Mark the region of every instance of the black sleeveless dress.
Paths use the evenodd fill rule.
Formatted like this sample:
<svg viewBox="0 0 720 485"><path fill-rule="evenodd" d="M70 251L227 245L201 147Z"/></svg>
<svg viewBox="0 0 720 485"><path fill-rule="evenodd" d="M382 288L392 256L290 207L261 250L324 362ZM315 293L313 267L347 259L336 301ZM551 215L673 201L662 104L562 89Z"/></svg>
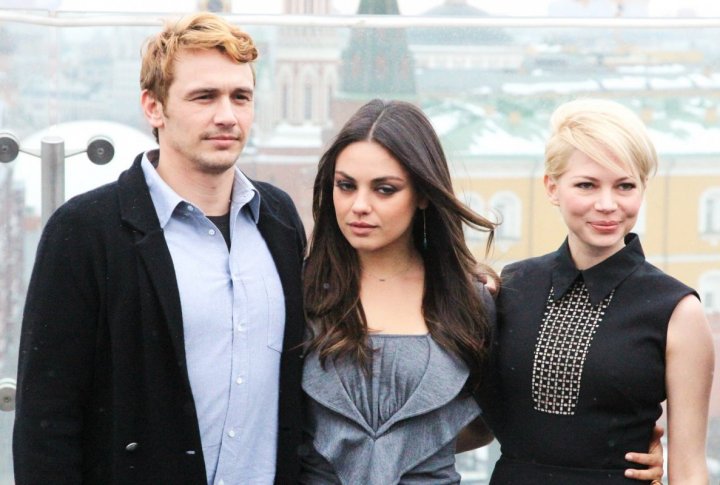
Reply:
<svg viewBox="0 0 720 485"><path fill-rule="evenodd" d="M662 412L661 403L666 399L665 378L665 353L667 329L670 317L679 300L695 291L646 262L638 237L630 233L623 249L598 265L583 271L577 270L571 259L567 241L554 253L508 265L503 271L503 285L498 298L498 327L493 379L479 398L486 417L501 445L502 456L496 465L491 483L495 485L518 484L568 485L637 484L641 482L624 478L624 469L636 466L624 459L626 451L647 451L654 424Z"/></svg>

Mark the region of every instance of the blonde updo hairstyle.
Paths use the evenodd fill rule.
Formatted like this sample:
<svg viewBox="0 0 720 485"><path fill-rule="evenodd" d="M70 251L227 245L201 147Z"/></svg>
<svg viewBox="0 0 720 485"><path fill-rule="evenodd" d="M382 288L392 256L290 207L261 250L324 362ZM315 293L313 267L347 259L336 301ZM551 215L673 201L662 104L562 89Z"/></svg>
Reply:
<svg viewBox="0 0 720 485"><path fill-rule="evenodd" d="M574 151L578 150L600 164L618 173L628 173L635 177L644 187L649 179L657 170L657 154L643 121L631 110L619 103L603 99L580 99L561 104L551 116L551 134L546 144L545 157L545 174L551 178L557 179L566 171L568 160Z"/></svg>

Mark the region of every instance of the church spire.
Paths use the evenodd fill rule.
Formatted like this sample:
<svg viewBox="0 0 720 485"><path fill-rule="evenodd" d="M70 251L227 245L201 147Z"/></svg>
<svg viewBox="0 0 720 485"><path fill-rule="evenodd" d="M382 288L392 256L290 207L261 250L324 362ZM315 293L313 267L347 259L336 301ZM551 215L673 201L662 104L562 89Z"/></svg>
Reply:
<svg viewBox="0 0 720 485"><path fill-rule="evenodd" d="M414 61L408 46L405 29L395 28L377 28L375 29L356 29L352 31L349 43L342 55L341 82L341 95L349 96L366 95L373 97L385 97L404 98L415 97ZM357 15L399 15L397 0L360 0Z"/></svg>
<svg viewBox="0 0 720 485"><path fill-rule="evenodd" d="M399 8L396 0L361 0L359 5L357 15L399 15Z"/></svg>

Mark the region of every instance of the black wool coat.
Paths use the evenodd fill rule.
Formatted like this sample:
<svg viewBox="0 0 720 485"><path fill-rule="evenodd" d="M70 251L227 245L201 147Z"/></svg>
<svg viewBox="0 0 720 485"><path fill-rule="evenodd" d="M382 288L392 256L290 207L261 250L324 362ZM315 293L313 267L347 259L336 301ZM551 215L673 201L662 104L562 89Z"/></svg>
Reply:
<svg viewBox="0 0 720 485"><path fill-rule="evenodd" d="M39 245L27 297L21 333L16 416L13 445L16 484L205 484L206 478L196 411L187 374L180 300L172 260L141 169L141 154L117 181L72 199L58 209L48 222ZM301 342L304 326L300 277L306 236L294 205L286 193L266 183L253 182L263 198L258 227L271 252L282 283L286 308L284 346L281 361L278 446L276 484L294 483L300 469L296 451L301 439Z"/></svg>

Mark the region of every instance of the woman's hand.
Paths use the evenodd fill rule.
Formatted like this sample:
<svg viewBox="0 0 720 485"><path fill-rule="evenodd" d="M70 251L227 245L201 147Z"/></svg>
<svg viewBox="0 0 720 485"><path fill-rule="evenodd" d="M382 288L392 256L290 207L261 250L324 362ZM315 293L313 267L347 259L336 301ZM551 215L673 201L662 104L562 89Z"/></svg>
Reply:
<svg viewBox="0 0 720 485"><path fill-rule="evenodd" d="M462 429L459 434L457 440L455 453L460 453L481 447L490 443L495 438L492 432L481 417L478 417Z"/></svg>
<svg viewBox="0 0 720 485"><path fill-rule="evenodd" d="M488 272L485 265L478 264L478 265L475 269L474 277L479 281L484 284L494 299L498 296L500 280L496 274Z"/></svg>

